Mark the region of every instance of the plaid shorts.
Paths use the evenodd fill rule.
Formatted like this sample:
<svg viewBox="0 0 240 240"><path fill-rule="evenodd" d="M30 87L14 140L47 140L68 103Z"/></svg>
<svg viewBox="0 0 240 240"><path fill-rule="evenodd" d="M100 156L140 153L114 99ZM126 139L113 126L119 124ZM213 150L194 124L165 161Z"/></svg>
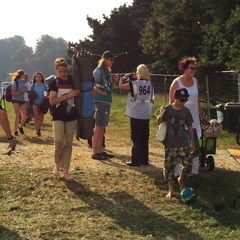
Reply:
<svg viewBox="0 0 240 240"><path fill-rule="evenodd" d="M191 151L189 146L185 147L181 147L165 148L165 152L164 169L165 180L170 180L174 179L174 175L177 161L179 159L182 166L182 173L187 175L191 173L192 165Z"/></svg>

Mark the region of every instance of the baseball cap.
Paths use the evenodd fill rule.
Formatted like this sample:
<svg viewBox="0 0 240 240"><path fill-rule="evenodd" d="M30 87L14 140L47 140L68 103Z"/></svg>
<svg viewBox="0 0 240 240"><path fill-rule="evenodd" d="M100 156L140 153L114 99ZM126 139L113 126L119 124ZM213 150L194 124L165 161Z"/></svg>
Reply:
<svg viewBox="0 0 240 240"><path fill-rule="evenodd" d="M109 51L106 51L103 53L102 58L114 58L115 57L113 53L112 52L108 50Z"/></svg>
<svg viewBox="0 0 240 240"><path fill-rule="evenodd" d="M177 88L174 92L174 98L186 97L190 97L189 96L188 92L186 88Z"/></svg>

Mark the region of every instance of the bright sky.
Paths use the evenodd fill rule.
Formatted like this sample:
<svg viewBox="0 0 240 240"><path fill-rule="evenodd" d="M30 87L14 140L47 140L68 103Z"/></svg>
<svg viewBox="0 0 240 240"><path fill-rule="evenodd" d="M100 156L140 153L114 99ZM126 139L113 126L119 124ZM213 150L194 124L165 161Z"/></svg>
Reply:
<svg viewBox="0 0 240 240"><path fill-rule="evenodd" d="M87 15L95 19L101 20L103 14L109 16L112 10L124 4L129 5L133 4L133 0L38 0L2 0L0 4L1 11L0 16L0 21L1 25L0 32L0 39L8 38L17 35L21 36L26 40L26 45L34 48L37 40L43 35L47 34L55 38L61 37L68 41L77 42L83 39L92 33L91 28L89 27L86 19Z"/></svg>

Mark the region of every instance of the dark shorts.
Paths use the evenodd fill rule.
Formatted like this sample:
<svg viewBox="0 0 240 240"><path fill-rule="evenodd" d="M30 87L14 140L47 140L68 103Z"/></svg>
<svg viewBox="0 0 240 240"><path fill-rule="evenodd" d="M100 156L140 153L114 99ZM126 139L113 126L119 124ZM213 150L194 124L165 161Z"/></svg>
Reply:
<svg viewBox="0 0 240 240"><path fill-rule="evenodd" d="M95 126L103 128L107 126L109 121L110 107L110 105L106 103L100 102L95 102Z"/></svg>
<svg viewBox="0 0 240 240"><path fill-rule="evenodd" d="M17 103L20 105L26 104L25 103L25 101L12 100L12 104Z"/></svg>
<svg viewBox="0 0 240 240"><path fill-rule="evenodd" d="M178 160L179 159L182 166L182 173L187 175L191 173L192 165L191 151L189 146L185 147L181 147L165 148L165 152L164 169L165 180L170 180L174 179L176 164Z"/></svg>

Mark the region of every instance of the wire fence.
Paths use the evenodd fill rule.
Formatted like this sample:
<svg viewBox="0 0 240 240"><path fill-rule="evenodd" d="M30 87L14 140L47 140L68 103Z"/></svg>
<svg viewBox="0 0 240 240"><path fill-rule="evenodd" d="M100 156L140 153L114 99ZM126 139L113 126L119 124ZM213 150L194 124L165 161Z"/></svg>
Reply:
<svg viewBox="0 0 240 240"><path fill-rule="evenodd" d="M239 102L240 82L239 75L231 71L227 71L225 72L215 72L209 75L201 76L198 77L199 85L200 85L199 92L199 98L201 102L210 103L208 104L215 105L219 103L235 102ZM154 86L155 94L164 94L165 100L168 103L168 99L169 89L171 84L175 78L180 75L156 74L151 74L151 80ZM114 92L122 95L126 95L126 91L121 91L118 87ZM116 73L121 77L122 77L128 73Z"/></svg>

